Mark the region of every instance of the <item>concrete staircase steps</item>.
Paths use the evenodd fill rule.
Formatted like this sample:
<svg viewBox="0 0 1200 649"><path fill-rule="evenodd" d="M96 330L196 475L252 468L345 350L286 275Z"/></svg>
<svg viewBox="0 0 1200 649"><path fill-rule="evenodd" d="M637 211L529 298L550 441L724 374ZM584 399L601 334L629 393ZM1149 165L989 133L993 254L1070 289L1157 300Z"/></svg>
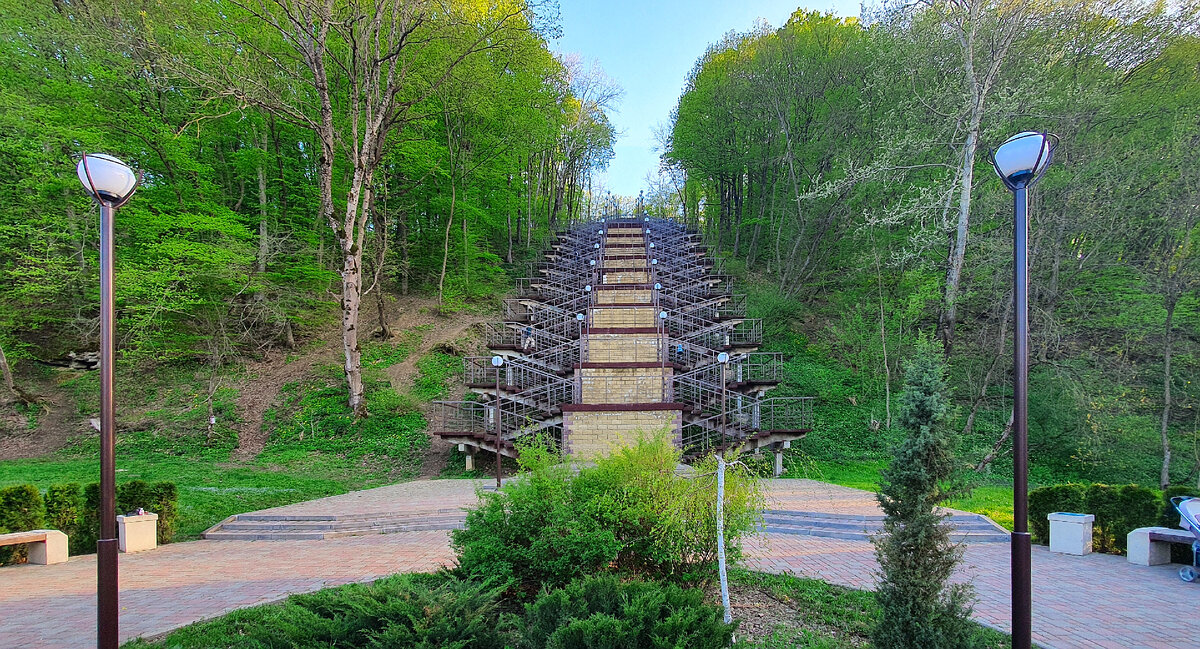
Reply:
<svg viewBox="0 0 1200 649"><path fill-rule="evenodd" d="M459 529L463 527L466 513L459 508L446 508L421 512L342 514L244 514L233 516L202 534L206 540L319 540L351 536L419 531Z"/></svg>
<svg viewBox="0 0 1200 649"><path fill-rule="evenodd" d="M864 515L778 510L768 510L764 515L764 532L801 535L848 540L866 541L882 531L884 517L880 515ZM984 516L976 514L952 514L948 519L955 529L950 538L957 542L977 543L994 542L1009 542L1009 533Z"/></svg>

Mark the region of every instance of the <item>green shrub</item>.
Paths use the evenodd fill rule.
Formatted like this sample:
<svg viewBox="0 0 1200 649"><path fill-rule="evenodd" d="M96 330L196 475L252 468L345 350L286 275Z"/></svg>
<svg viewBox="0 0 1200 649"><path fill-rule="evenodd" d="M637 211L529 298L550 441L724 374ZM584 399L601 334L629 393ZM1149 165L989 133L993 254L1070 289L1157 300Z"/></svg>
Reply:
<svg viewBox="0 0 1200 649"><path fill-rule="evenodd" d="M45 497L46 524L48 528L57 529L67 535L70 548L70 553L74 555L94 551L94 548L81 552L77 546L78 540L78 533L83 506L82 490L79 484L75 483L51 485Z"/></svg>
<svg viewBox="0 0 1200 649"><path fill-rule="evenodd" d="M42 528L43 506L40 493L33 485L15 485L0 490L0 534ZM23 544L0 547L0 565L5 565L26 562L29 548Z"/></svg>
<svg viewBox="0 0 1200 649"><path fill-rule="evenodd" d="M1127 534L1134 529L1155 524L1160 517L1161 502L1156 490L1136 485L1076 484L1069 483L1033 489L1029 495L1029 523L1035 542L1049 544L1049 524L1046 515L1056 512L1071 512L1092 514L1095 518L1093 525L1093 547L1097 552L1122 553L1126 550Z"/></svg>
<svg viewBox="0 0 1200 649"><path fill-rule="evenodd" d="M14 485L0 490L0 533L18 532L41 529L44 523L44 504L39 490L34 485ZM0 547L0 565L25 562L27 556L27 545Z"/></svg>
<svg viewBox="0 0 1200 649"><path fill-rule="evenodd" d="M116 515L124 515L135 511L139 508L158 514L156 541L161 544L171 543L177 528L178 510L178 487L172 482L147 483L139 480L116 485ZM98 483L90 483L84 487L84 504L78 529L79 547L83 552L93 552L99 535L99 522L100 492Z"/></svg>
<svg viewBox="0 0 1200 649"><path fill-rule="evenodd" d="M243 609L209 622L203 622L175 631L161 641L161 646L182 649L233 647L240 649L288 649L296 647L359 648L411 647L423 649L498 649L509 646L509 634L498 622L498 596L507 587L455 580L443 573L438 575L414 574L388 577L369 584L355 584L289 597L284 603Z"/></svg>
<svg viewBox="0 0 1200 649"><path fill-rule="evenodd" d="M559 464L559 458L535 444L521 450L521 478L495 493L482 493L480 505L468 512L465 528L451 533L462 574L501 580L513 580L528 594L543 586L560 587L574 579L613 568L655 577L687 577L712 562L716 555L714 459L697 465L695 478L676 473L680 453L662 434L645 438L573 474L569 467ZM739 539L757 528L763 506L758 484L743 467L736 466L726 474L726 549L733 558L739 556Z"/></svg>
<svg viewBox="0 0 1200 649"><path fill-rule="evenodd" d="M533 603L526 605L522 639L518 646L522 649L624 649L659 648L720 649L729 646L736 624L724 624L722 608L705 603L702 590L682 588L676 585L639 581L622 582L609 574L576 581L561 589L544 593Z"/></svg>
<svg viewBox="0 0 1200 649"><path fill-rule="evenodd" d="M1033 541L1045 545L1049 543L1049 523L1047 517L1050 513L1059 512L1092 513L1084 511L1086 485L1072 483L1067 483L1036 488L1030 491L1028 495L1029 528L1032 534Z"/></svg>
<svg viewBox="0 0 1200 649"><path fill-rule="evenodd" d="M1160 495L1156 489L1131 484L1116 487L1116 508L1102 527L1108 543L1106 551L1124 554L1127 550L1127 536L1133 529L1155 525L1159 517Z"/></svg>
<svg viewBox="0 0 1200 649"><path fill-rule="evenodd" d="M881 577L875 595L881 612L871 638L878 649L957 649L970 646L973 629L970 619L973 591L969 584L950 584L950 580L964 550L949 537L952 529L940 507L954 495L963 470L954 455L957 439L950 423L951 407L944 359L928 338L921 338L916 355L906 364L905 387L898 400L897 425L907 436L894 450L894 459L882 473L877 499L885 515L882 533L873 539Z"/></svg>

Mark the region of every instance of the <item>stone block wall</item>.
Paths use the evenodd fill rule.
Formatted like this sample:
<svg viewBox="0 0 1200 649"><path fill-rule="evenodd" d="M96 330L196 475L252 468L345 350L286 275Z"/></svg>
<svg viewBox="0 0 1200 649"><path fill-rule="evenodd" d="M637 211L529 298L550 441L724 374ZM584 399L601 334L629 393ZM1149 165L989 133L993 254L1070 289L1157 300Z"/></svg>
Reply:
<svg viewBox="0 0 1200 649"><path fill-rule="evenodd" d="M574 411L564 413L564 450L575 459L586 460L611 453L614 449L633 443L641 436L665 429L673 436L678 437L682 422L682 412L677 410L660 410L656 411Z"/></svg>
<svg viewBox="0 0 1200 649"><path fill-rule="evenodd" d="M660 361L659 347L662 343L658 334L647 333L643 334L587 334L586 362L631 363L652 363Z"/></svg>
<svg viewBox="0 0 1200 649"><path fill-rule="evenodd" d="M608 272L604 273L603 280L603 284L645 284L649 282L649 273L645 271L619 271L617 272Z"/></svg>
<svg viewBox="0 0 1200 649"><path fill-rule="evenodd" d="M576 379L580 388L580 404L634 404L657 403L670 401L670 377L674 374L671 368L651 367L649 368L584 368L577 370Z"/></svg>
<svg viewBox="0 0 1200 649"><path fill-rule="evenodd" d="M606 308L592 307L590 326L598 328L637 327L656 327L656 316L655 309L651 307L624 307Z"/></svg>
<svg viewBox="0 0 1200 649"><path fill-rule="evenodd" d="M623 290L611 290L597 291L597 305L620 303L624 304L635 303L650 304L652 300L652 291L644 289L627 289Z"/></svg>

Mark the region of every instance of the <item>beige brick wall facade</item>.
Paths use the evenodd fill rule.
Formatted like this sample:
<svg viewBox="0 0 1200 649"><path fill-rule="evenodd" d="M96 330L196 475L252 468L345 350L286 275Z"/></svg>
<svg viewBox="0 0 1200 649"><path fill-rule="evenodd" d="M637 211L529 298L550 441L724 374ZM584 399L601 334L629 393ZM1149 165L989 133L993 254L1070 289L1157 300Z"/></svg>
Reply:
<svg viewBox="0 0 1200 649"><path fill-rule="evenodd" d="M656 403L668 401L670 396L669 380L673 373L672 368L653 367L649 368L585 368L577 370L577 376L581 389L581 404L619 404Z"/></svg>
<svg viewBox="0 0 1200 649"><path fill-rule="evenodd" d="M587 334L586 362L634 362L651 363L659 361L659 348L661 341L657 334L649 333L645 334Z"/></svg>
<svg viewBox="0 0 1200 649"><path fill-rule="evenodd" d="M591 311L591 326L598 328L629 327L656 327L655 319L656 315L654 307L625 307L605 308L593 307Z"/></svg>
<svg viewBox="0 0 1200 649"><path fill-rule="evenodd" d="M604 261L604 266L607 268L627 268L644 270L647 266L647 261L644 259L611 259L606 257Z"/></svg>
<svg viewBox="0 0 1200 649"><path fill-rule="evenodd" d="M666 429L671 437L678 437L682 416L681 411L663 411L621 412L570 412L564 414L564 449L574 458L586 460L609 454L615 449L635 442L639 437Z"/></svg>
<svg viewBox="0 0 1200 649"><path fill-rule="evenodd" d="M618 303L642 303L647 304L651 303L652 297L651 291L642 289L629 289L625 290L613 290L597 291L597 303L600 305Z"/></svg>
<svg viewBox="0 0 1200 649"><path fill-rule="evenodd" d="M603 284L644 284L649 282L649 277L648 272L644 271L639 272L623 271L618 272L608 272L604 273Z"/></svg>

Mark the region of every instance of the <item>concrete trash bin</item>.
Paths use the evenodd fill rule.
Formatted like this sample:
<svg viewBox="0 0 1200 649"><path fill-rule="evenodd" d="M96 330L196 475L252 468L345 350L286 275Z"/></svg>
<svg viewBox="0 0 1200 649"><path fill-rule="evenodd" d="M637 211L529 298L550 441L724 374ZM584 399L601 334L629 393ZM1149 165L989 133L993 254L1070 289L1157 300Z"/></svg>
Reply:
<svg viewBox="0 0 1200 649"><path fill-rule="evenodd" d="M146 514L117 516L118 530L118 545L120 552L127 553L142 551L156 548L156 531L158 515L154 513L144 513Z"/></svg>
<svg viewBox="0 0 1200 649"><path fill-rule="evenodd" d="M1092 552L1092 529L1095 515L1063 512L1056 512L1047 515L1050 526L1050 552L1083 556Z"/></svg>

